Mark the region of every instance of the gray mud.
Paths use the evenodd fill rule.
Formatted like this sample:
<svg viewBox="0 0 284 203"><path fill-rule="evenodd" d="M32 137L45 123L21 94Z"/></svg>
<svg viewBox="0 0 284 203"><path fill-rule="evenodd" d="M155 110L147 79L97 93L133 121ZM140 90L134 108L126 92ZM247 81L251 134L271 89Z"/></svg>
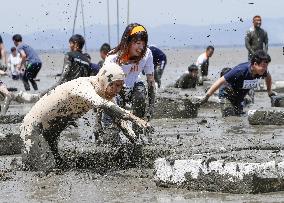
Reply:
<svg viewBox="0 0 284 203"><path fill-rule="evenodd" d="M181 188L165 187L157 187L153 179L153 162L158 157L165 157L169 160L193 158L202 158L206 160L222 159L228 162L233 161L260 162L274 160L283 160L284 140L284 131L283 126L265 125L253 126L249 124L247 116L222 118L219 108L215 106L201 108L198 112L197 118L183 119L163 118L155 119L151 122L155 129L152 145L134 147L128 144L112 147L106 145L96 146L92 132L93 118L91 113L78 121L79 128L70 127L62 133L59 145L61 153L73 168L69 171L45 173L20 171L19 169L21 162L18 139L21 116L28 112L32 105L28 104L20 105L13 103L7 114L20 116L3 118L0 124L1 136L0 143L3 154L16 154L0 156L0 202L47 202L51 201L60 202L204 202L284 202L284 192L267 193L255 195L249 194L230 194L202 191L193 191ZM168 53L171 57L163 77L162 86L170 85L201 52L189 50L169 50ZM232 66L244 61L247 57L245 49L238 50L225 49L216 51L216 57L212 58L210 70L213 79L219 75L218 71L225 66ZM61 68L63 59L62 55L42 56L45 63L43 69L39 75L40 79L39 88L44 90L56 81L55 74L61 72ZM278 80L282 80L281 75L283 60L281 48L275 48L270 51L273 59L271 73ZM261 107L270 107L270 101L265 93L257 93L255 104L248 107L249 110ZM23 89L22 83L0 78L4 81L9 81L9 86ZM196 92L197 96L203 95L205 91L201 88L197 88ZM232 53L238 54L232 61ZM16 144L9 145L11 138Z"/></svg>

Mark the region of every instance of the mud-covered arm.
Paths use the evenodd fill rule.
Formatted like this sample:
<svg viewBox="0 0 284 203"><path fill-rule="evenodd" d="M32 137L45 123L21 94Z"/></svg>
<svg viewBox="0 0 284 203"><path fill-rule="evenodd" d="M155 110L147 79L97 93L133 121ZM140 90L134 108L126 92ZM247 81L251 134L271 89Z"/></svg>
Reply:
<svg viewBox="0 0 284 203"><path fill-rule="evenodd" d="M221 78L220 78L214 83L213 84L207 92L207 95L212 96L216 90L217 91L221 86L221 85L225 84L226 81L223 75Z"/></svg>
<svg viewBox="0 0 284 203"><path fill-rule="evenodd" d="M153 116L154 107L155 101L155 86L154 71L153 56L151 51L150 50L147 56L147 60L145 64L144 71L146 75L148 86L148 96L149 102L148 115L147 115L149 119Z"/></svg>
<svg viewBox="0 0 284 203"><path fill-rule="evenodd" d="M63 70L61 75L59 79L53 86L42 92L41 93L42 96L53 89L54 89L58 86L68 81L68 77L67 79L68 74L71 70L71 60L69 56L67 55L65 55L64 59Z"/></svg>
<svg viewBox="0 0 284 203"><path fill-rule="evenodd" d="M249 52L250 53L252 53L253 55L254 52L250 44L251 38L250 32L247 32L245 38L245 45L247 49Z"/></svg>
<svg viewBox="0 0 284 203"><path fill-rule="evenodd" d="M268 50L268 36L267 32L265 32L264 41L264 50L267 54Z"/></svg>
<svg viewBox="0 0 284 203"><path fill-rule="evenodd" d="M202 105L207 102L210 97L211 96L213 95L215 91L219 89L226 81L223 75L222 77L217 80L210 88L207 92L205 96L199 101L196 104L200 106L201 105Z"/></svg>
<svg viewBox="0 0 284 203"><path fill-rule="evenodd" d="M267 92L270 97L273 93L272 90L271 86L272 88L272 78L269 72L268 71L266 78L265 76L265 80L267 88Z"/></svg>
<svg viewBox="0 0 284 203"><path fill-rule="evenodd" d="M150 115L148 116L152 117L153 115L155 100L155 84L154 75L152 74L148 74L146 75L147 79L148 85L148 90L149 106L148 112Z"/></svg>
<svg viewBox="0 0 284 203"><path fill-rule="evenodd" d="M90 103L91 103L94 108L98 108L101 109L107 114L116 120L128 120L135 123L142 128L148 128L151 126L145 121L137 117L130 112L120 107L114 103L105 99L104 99L97 94L93 86L86 86L83 88L78 89L73 93L77 96L79 96L83 98Z"/></svg>

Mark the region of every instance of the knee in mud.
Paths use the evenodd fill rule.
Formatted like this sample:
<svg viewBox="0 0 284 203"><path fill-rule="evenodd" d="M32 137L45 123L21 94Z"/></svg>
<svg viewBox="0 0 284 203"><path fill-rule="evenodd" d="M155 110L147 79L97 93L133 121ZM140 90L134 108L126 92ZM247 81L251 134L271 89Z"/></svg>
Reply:
<svg viewBox="0 0 284 203"><path fill-rule="evenodd" d="M138 92L134 92L132 96L132 108L135 109L142 109L146 108L146 94L142 91L136 91Z"/></svg>
<svg viewBox="0 0 284 203"><path fill-rule="evenodd" d="M221 104L221 109L222 117L234 116L236 115L235 110L236 109L232 106L231 105Z"/></svg>
<svg viewBox="0 0 284 203"><path fill-rule="evenodd" d="M222 117L235 116L236 115L235 112L234 108L230 107L226 107L228 108L225 108L221 110L222 114Z"/></svg>

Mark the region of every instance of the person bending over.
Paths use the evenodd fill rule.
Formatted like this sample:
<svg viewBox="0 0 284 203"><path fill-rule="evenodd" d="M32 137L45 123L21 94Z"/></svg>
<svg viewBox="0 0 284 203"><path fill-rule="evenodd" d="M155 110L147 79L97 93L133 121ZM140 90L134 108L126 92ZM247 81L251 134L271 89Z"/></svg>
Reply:
<svg viewBox="0 0 284 203"><path fill-rule="evenodd" d="M228 72L214 83L207 92L206 96L198 103L201 105L208 101L209 97L218 89L226 84L226 88L224 88L222 93L220 96L223 101L226 105L230 109L229 113L223 114L227 116L234 115L241 115L243 112L243 105L244 99L251 89L258 87L258 79L263 77L265 80L269 97L276 95L276 93L271 90L272 81L272 77L268 71L268 65L271 60L270 56L263 50L259 50L254 53L250 62L243 63L238 65Z"/></svg>
<svg viewBox="0 0 284 203"><path fill-rule="evenodd" d="M25 70L22 79L24 86L25 90L29 92L30 88L29 82L31 83L34 89L34 90L38 90L38 87L36 81L34 80L36 77L42 66L42 63L38 55L32 47L22 42L22 36L19 34L17 34L12 37L12 39L21 57L21 65L19 66L24 67L25 65Z"/></svg>
<svg viewBox="0 0 284 203"><path fill-rule="evenodd" d="M125 74L119 66L113 63L104 66L100 71L97 76L83 77L70 81L60 85L42 97L32 108L25 117L21 126L21 138L23 139L24 145L22 152L22 160L25 169L32 170L48 170L53 168L62 166L62 159L58 151L58 140L61 132L65 129L69 122L80 117L93 108L98 108L102 109L110 115L115 123L124 130L131 131L127 126L129 125L123 125L128 120L134 123L142 128L146 128L150 127L147 122L135 116L128 111L124 110L114 103L113 99L121 89L125 78ZM135 143L136 137L128 136L131 134L126 134L131 142Z"/></svg>

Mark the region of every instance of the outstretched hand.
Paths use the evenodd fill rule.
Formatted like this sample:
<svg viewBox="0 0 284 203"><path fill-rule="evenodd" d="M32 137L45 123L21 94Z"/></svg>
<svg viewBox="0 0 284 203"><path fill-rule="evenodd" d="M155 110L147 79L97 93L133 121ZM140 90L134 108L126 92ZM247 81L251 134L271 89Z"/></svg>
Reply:
<svg viewBox="0 0 284 203"><path fill-rule="evenodd" d="M207 94L205 95L207 96L205 96L197 101L198 102L193 103L198 107L199 107L207 102L210 96Z"/></svg>

